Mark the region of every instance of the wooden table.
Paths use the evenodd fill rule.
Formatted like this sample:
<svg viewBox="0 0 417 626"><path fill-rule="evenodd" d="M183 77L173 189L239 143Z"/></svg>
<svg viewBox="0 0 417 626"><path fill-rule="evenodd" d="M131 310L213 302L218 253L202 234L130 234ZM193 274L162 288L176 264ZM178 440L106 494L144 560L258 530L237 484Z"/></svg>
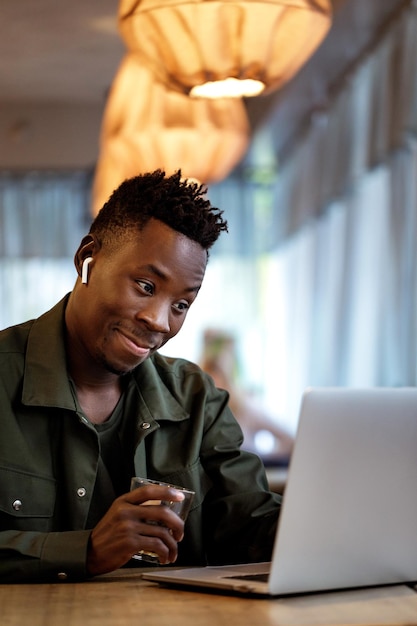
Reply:
<svg viewBox="0 0 417 626"><path fill-rule="evenodd" d="M150 582L142 581L137 569L119 571L87 582L75 583L0 585L0 626L225 626L346 625L406 625L417 624L417 593L405 586L400 586L310 595L290 598L264 599L252 599L188 591L179 591L162 587Z"/></svg>

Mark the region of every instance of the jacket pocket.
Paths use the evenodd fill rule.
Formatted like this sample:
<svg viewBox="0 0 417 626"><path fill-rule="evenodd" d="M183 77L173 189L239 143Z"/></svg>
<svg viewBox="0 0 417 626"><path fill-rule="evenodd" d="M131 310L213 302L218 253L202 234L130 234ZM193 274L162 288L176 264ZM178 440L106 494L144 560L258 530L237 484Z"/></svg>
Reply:
<svg viewBox="0 0 417 626"><path fill-rule="evenodd" d="M54 512L56 496L56 481L52 478L32 474L9 467L0 466L0 512L4 513L18 519L33 518L51 518Z"/></svg>

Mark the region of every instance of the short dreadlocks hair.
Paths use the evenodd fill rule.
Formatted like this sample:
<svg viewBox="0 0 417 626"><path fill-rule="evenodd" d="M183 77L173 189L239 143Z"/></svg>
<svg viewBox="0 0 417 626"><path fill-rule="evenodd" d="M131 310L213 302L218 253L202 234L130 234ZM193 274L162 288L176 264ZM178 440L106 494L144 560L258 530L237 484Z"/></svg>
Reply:
<svg viewBox="0 0 417 626"><path fill-rule="evenodd" d="M161 221L176 231L197 242L207 251L215 242L222 231L227 231L227 223L222 217L223 212L212 206L205 196L206 188L199 184L182 179L180 170L170 176L166 176L165 172L159 169L153 172L142 174L124 181L113 193L97 215L90 228L90 233L96 235L100 242L111 246L123 235L130 231L136 232L142 230L149 220L153 218Z"/></svg>

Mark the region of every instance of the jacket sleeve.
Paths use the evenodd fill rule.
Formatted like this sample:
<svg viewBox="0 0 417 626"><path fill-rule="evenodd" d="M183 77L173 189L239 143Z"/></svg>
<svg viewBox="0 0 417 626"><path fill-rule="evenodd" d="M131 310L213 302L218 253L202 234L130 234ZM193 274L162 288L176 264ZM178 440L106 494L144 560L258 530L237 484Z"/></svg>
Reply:
<svg viewBox="0 0 417 626"><path fill-rule="evenodd" d="M217 389L210 389L205 400L205 430L200 453L203 466L211 481L211 488L206 495L203 507L203 526L208 562L214 564L255 562L271 560L281 501L281 496L270 491L263 464L258 456L241 449L243 438L241 429L228 406L228 394Z"/></svg>
<svg viewBox="0 0 417 626"><path fill-rule="evenodd" d="M186 522L184 538L179 545L179 555L175 565L202 565L270 561L281 500L279 495L270 492L263 464L257 456L241 449L243 438L242 430L228 406L228 393L215 387L213 381L195 365L179 360L158 359L158 375L154 379L153 392L159 380L159 395L156 406L154 396L147 398L151 413L158 414L159 427L146 436L147 469L149 477L184 486L195 492L192 508ZM162 395L160 381L164 381L166 393Z"/></svg>
<svg viewBox="0 0 417 626"><path fill-rule="evenodd" d="M86 567L86 558L87 548L91 530L41 533L41 532L9 530L0 532L0 583L29 582L53 582L69 580L78 580L87 578Z"/></svg>

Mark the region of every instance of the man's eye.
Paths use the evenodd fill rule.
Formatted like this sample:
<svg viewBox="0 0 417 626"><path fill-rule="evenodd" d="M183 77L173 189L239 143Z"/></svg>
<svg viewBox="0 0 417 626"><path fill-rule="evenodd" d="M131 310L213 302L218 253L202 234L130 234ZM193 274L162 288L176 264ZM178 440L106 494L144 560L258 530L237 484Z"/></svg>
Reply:
<svg viewBox="0 0 417 626"><path fill-rule="evenodd" d="M146 293L152 295L154 291L154 288L152 284L145 281L142 281L138 280L136 281L139 287Z"/></svg>
<svg viewBox="0 0 417 626"><path fill-rule="evenodd" d="M174 308L181 312L187 311L189 309L190 305L188 302L182 301L175 304L174 303Z"/></svg>

